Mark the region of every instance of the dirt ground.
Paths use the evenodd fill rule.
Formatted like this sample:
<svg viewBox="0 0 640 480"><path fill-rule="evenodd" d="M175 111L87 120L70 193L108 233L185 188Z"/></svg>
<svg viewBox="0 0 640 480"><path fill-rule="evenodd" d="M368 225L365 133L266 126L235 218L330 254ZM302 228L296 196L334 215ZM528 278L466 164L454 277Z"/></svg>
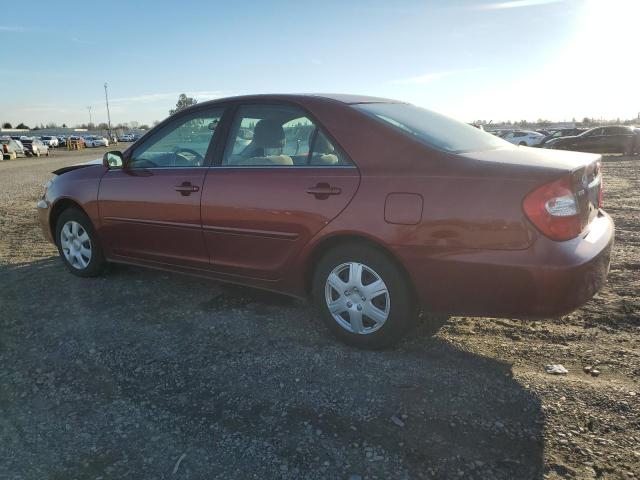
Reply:
<svg viewBox="0 0 640 480"><path fill-rule="evenodd" d="M609 157L605 162L606 208L616 221L617 237L608 286L583 308L563 318L532 322L481 318L451 318L434 337L425 325L395 348L380 352L359 351L340 344L328 334L309 305L283 297L182 276L120 265L100 279L77 279L65 271L52 246L45 242L36 221L35 204L52 169L100 156L103 148L82 152L56 152L52 158L0 161L0 479L282 478L344 479L438 478L515 479L544 478L632 478L640 473L640 158ZM570 370L567 376L548 376L542 367L559 362ZM597 377L584 372L585 366L599 370Z"/></svg>

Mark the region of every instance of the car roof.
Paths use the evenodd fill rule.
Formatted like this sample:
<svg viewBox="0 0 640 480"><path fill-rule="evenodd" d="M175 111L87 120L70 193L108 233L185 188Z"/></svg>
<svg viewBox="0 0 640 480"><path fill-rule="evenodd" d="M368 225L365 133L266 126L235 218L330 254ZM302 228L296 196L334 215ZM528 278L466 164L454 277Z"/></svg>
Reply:
<svg viewBox="0 0 640 480"><path fill-rule="evenodd" d="M386 98L370 96L349 94L330 94L310 93L302 94L261 94L226 97L200 103L197 105L206 104L213 104L234 101L281 101L286 100L303 102L310 99L347 104L380 103L406 103L400 101Z"/></svg>

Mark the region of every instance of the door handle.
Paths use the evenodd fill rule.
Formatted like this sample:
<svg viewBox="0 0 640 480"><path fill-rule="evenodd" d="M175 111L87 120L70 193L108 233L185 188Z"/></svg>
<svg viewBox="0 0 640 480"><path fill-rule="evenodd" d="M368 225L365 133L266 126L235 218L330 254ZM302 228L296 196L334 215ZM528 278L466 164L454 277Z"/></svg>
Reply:
<svg viewBox="0 0 640 480"><path fill-rule="evenodd" d="M327 199L331 195L338 195L342 192L340 188L331 186L327 183L318 183L316 186L308 188L306 192L309 194L313 195L318 199Z"/></svg>
<svg viewBox="0 0 640 480"><path fill-rule="evenodd" d="M181 195L186 196L190 195L192 193L199 191L199 187L191 184L192 183L184 181L182 184L175 187L175 190L181 193Z"/></svg>

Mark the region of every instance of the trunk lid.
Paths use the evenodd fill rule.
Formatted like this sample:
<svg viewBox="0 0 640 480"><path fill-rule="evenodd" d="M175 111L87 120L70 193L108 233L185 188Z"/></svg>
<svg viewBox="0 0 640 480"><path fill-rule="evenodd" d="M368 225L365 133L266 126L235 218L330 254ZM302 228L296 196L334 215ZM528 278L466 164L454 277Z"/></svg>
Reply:
<svg viewBox="0 0 640 480"><path fill-rule="evenodd" d="M599 155L596 160L582 166L572 172L572 178L574 191L578 208L581 225L583 231L597 215L602 202L602 178L601 159Z"/></svg>
<svg viewBox="0 0 640 480"><path fill-rule="evenodd" d="M568 176L571 180L571 186L578 209L578 215L582 232L598 214L599 209L602 204L602 158L599 154L554 150L539 149L526 147L516 147L518 148L464 153L464 157L485 162L494 166L496 171L505 172L505 176L514 178L518 177L535 178L542 183ZM529 192L523 192L524 196Z"/></svg>

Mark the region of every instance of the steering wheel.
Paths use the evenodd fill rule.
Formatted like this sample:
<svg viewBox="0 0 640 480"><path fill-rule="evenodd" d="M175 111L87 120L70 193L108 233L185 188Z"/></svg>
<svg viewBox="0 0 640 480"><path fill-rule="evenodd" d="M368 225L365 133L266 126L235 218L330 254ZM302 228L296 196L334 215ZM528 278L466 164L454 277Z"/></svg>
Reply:
<svg viewBox="0 0 640 480"><path fill-rule="evenodd" d="M178 156L188 163L192 164L196 166L202 165L204 158L200 153L194 150L188 148L180 147L176 147L173 152L173 162L175 167L176 161ZM193 156L193 159L186 156L182 155L182 153L187 153Z"/></svg>

